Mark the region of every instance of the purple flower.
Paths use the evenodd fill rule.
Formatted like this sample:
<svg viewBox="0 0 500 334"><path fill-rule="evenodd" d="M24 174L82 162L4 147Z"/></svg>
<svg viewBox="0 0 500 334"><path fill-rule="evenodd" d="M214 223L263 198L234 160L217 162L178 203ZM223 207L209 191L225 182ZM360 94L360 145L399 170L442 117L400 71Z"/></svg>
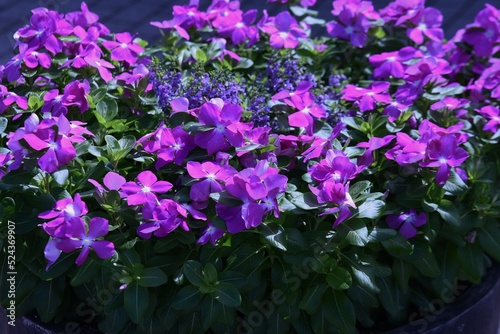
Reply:
<svg viewBox="0 0 500 334"><path fill-rule="evenodd" d="M326 157L318 163L314 165L309 169L309 173L314 180L320 182L333 181L331 182L346 184L357 175L357 166L353 163L350 160L342 151L334 150L328 150L326 153Z"/></svg>
<svg viewBox="0 0 500 334"><path fill-rule="evenodd" d="M374 74L375 78L387 78L391 76L398 78L402 78L405 73L405 67L406 67L403 63L413 58L421 57L423 56L420 51L408 46L401 49L402 50L391 52L385 52L381 54L376 54L369 57L370 64L375 67Z"/></svg>
<svg viewBox="0 0 500 334"><path fill-rule="evenodd" d="M227 228L230 233L237 233L243 230L258 226L262 223L265 214L272 211L275 217L279 218L279 209L277 201L278 194L283 193L286 189L287 177L283 175L278 174L278 169L269 167L269 163L263 160L258 162L255 168L248 168L227 179L226 184L226 191L235 198L240 200L244 204L233 206L217 203L216 208L217 213L226 223Z"/></svg>
<svg viewBox="0 0 500 334"><path fill-rule="evenodd" d="M116 80L121 80L125 81L126 84L131 84L135 86L144 78L146 78L149 76L149 72L148 68L144 65L140 64L132 70L132 73L125 72L115 77ZM148 89L145 90L148 91Z"/></svg>
<svg viewBox="0 0 500 334"><path fill-rule="evenodd" d="M427 146L427 155L428 161L421 162L419 166L426 167L439 167L436 176L436 180L439 185L443 185L448 179L450 175L450 167L456 167L462 164L469 156L467 152L462 148L458 147L457 137L452 134L447 134L438 139L431 140Z"/></svg>
<svg viewBox="0 0 500 334"><path fill-rule="evenodd" d="M371 24L369 20L370 13L369 8L374 9L370 4L367 8L365 5L365 1L361 2L357 1L341 1L342 4L334 2L333 1L334 9L331 14L338 16L338 21L334 21L327 23L326 27L327 31L331 36L350 41L352 45L360 48L364 46L368 37L368 31L370 28Z"/></svg>
<svg viewBox="0 0 500 334"><path fill-rule="evenodd" d="M90 85L88 81L84 80L83 82L73 81L66 85L64 89L64 96L66 96L64 103L65 106L77 106L80 110L81 114L90 108L88 103L87 96L90 92Z"/></svg>
<svg viewBox="0 0 500 334"><path fill-rule="evenodd" d="M72 198L65 198L57 201L52 210L42 212L38 217L45 220L51 220L42 224L43 229L50 235L54 237L66 237L67 225L72 218L80 217L88 213L87 205L82 201L79 192Z"/></svg>
<svg viewBox="0 0 500 334"><path fill-rule="evenodd" d="M164 237L175 229L180 226L186 231L190 230L186 222L187 210L176 202L168 199L163 199L156 205L151 213L149 213L149 207L145 207L146 212L143 211L143 215L147 219L151 219L153 222L144 222L140 224L137 230L137 234L144 239L149 239L153 233L157 237Z"/></svg>
<svg viewBox="0 0 500 334"><path fill-rule="evenodd" d="M494 106L485 106L480 109L476 109L476 111L487 119L489 121L484 125L483 129L484 131L488 131L494 133L496 133L500 124L500 109Z"/></svg>
<svg viewBox="0 0 500 334"><path fill-rule="evenodd" d="M94 185L97 191L100 198L102 199L108 191L112 191L113 190L118 191L121 189L122 185L126 183L126 179L122 176L114 172L108 172L103 179L103 183L106 188L105 188L95 180L90 178L89 177L88 182Z"/></svg>
<svg viewBox="0 0 500 334"><path fill-rule="evenodd" d="M15 36L22 42L28 44L28 48L36 50L44 47L52 53L55 54L62 50L62 43L54 34L57 29L57 23L60 19L59 14L55 11L50 11L45 8L38 8L31 11L33 14L30 19L30 24L18 30Z"/></svg>
<svg viewBox="0 0 500 334"><path fill-rule="evenodd" d="M81 248L81 251L75 262L80 267L85 261L90 253L90 249L94 250L99 258L104 259L114 256L115 251L113 242L97 239L104 236L109 232L109 225L108 220L98 217L90 219L87 233L83 218L75 217L70 220L65 239L61 238L51 239L45 249L46 257L49 262L47 269L55 261L54 257L58 250L68 253Z"/></svg>
<svg viewBox="0 0 500 334"><path fill-rule="evenodd" d="M136 205L147 204L154 204L159 200L155 194L156 193L166 193L172 188L172 184L166 181L158 181L157 177L150 171L142 171L137 177L138 182L128 182L122 185L122 189L127 199L127 203L131 206Z"/></svg>
<svg viewBox="0 0 500 334"><path fill-rule="evenodd" d="M221 192L223 188L220 182L224 183L230 176L236 174L236 170L232 169L232 167L218 165L209 161L201 163L191 161L187 163L186 168L190 176L196 179L203 179L202 181L194 183L191 187L190 192L190 198L194 201L200 201L200 202L208 200L211 193Z"/></svg>
<svg viewBox="0 0 500 334"><path fill-rule="evenodd" d="M388 145L391 141L397 137L393 135L388 135L382 138L375 137L371 137L368 142L363 142L356 145L358 147L367 148L363 155L358 158L357 162L359 167L367 167L371 165L374 160L373 155L373 151L380 149L380 148Z"/></svg>
<svg viewBox="0 0 500 334"><path fill-rule="evenodd" d="M112 73L108 70L114 68L115 68L115 66L103 59L101 59L99 53L95 50L94 50L84 57L84 59L88 64L88 65L97 69L102 79L106 82L110 82L113 78Z"/></svg>
<svg viewBox="0 0 500 334"><path fill-rule="evenodd" d="M203 229L202 234L202 236L198 239L197 243L202 245L208 243L210 240L211 244L215 246L217 240L221 238L224 234L224 231L219 229L214 226L213 225L211 221L207 221L207 227Z"/></svg>
<svg viewBox="0 0 500 334"><path fill-rule="evenodd" d="M314 102L314 97L311 93L307 92L296 102L296 107L300 110L288 116L288 120L290 125L296 127L305 127L307 135L312 135L314 130L314 119L321 119L326 117L326 111L320 106Z"/></svg>
<svg viewBox="0 0 500 334"><path fill-rule="evenodd" d="M17 94L13 92L9 92L6 87L0 84L0 114L3 114L8 107L15 103L18 107L24 110L28 110L28 102L26 97L17 95Z"/></svg>
<svg viewBox="0 0 500 334"><path fill-rule="evenodd" d="M233 44L237 45L242 43L248 38L248 46L255 44L259 39L260 35L258 29L254 26L252 26L256 18L257 10L253 9L246 12L245 14L241 15L241 11L234 11L237 13L237 17L235 21L228 24L226 19L224 26L216 26L216 22L214 20L214 25L218 30L219 34L224 37L230 37Z"/></svg>
<svg viewBox="0 0 500 334"><path fill-rule="evenodd" d="M498 10L489 4L486 4L486 8L480 11L476 16L474 24L467 26L466 30L463 35L463 41L473 46L475 54L482 57L488 57L492 54L494 49L493 47L497 42L500 35L500 25L498 21L500 14Z"/></svg>
<svg viewBox="0 0 500 334"><path fill-rule="evenodd" d="M195 144L205 149L211 155L220 151L227 151L231 146L236 147L242 147L244 144L244 132L250 129L250 124L241 123L240 118L243 110L240 106L229 103L225 103L220 99L213 99L201 106L199 112L199 119L200 123L214 127L214 129L207 131L197 133L194 140Z"/></svg>
<svg viewBox="0 0 500 334"><path fill-rule="evenodd" d="M419 16L420 19L417 26L413 28L408 29L407 34L409 38L413 40L417 44L423 44L424 39L424 35L434 41L441 42L443 39L444 35L443 31L440 27L443 19L443 17L440 11L434 8L429 7L424 9Z"/></svg>
<svg viewBox="0 0 500 334"><path fill-rule="evenodd" d="M394 214L388 215L386 221L389 227L395 229L399 229L399 231L405 238L409 239L417 235L418 232L416 228L425 225L427 222L427 216L425 212L417 213L416 209L408 209L410 210L399 215Z"/></svg>
<svg viewBox="0 0 500 334"><path fill-rule="evenodd" d="M136 63L139 54L145 51L140 45L134 42L133 36L130 33L126 32L124 33L119 33L115 35L116 41L105 41L101 44L110 51L111 49L111 59L119 61L125 61L129 64L132 65Z"/></svg>
<svg viewBox="0 0 500 334"><path fill-rule="evenodd" d="M310 187L311 191L316 195L319 203L322 204L327 203L325 204L336 205L328 209L319 215L320 216L331 214L338 213L337 217L332 227L334 228L353 215L348 207L357 208L350 195L348 192L348 186L341 183L337 183L330 180L322 183L319 188Z"/></svg>
<svg viewBox="0 0 500 334"><path fill-rule="evenodd" d="M270 19L268 22L261 27L262 30L270 35L270 44L273 48L277 49L286 48L295 48L299 43L299 38L306 38L306 33L298 26L297 22L289 12L285 11L278 14L274 19Z"/></svg>
<svg viewBox="0 0 500 334"><path fill-rule="evenodd" d="M380 11L381 15L385 22L389 22L396 21L394 25L396 26L400 26L406 23L410 23L417 24L418 22L419 16L425 7L425 0L397 0L392 2L385 8Z"/></svg>
<svg viewBox="0 0 500 334"><path fill-rule="evenodd" d="M389 94L385 93L390 87L390 82L374 82L367 88L357 87L353 85L347 85L343 92L342 99L349 101L355 101L359 106L359 110L363 112L372 110L376 108L376 102L387 103L391 103L391 98Z"/></svg>

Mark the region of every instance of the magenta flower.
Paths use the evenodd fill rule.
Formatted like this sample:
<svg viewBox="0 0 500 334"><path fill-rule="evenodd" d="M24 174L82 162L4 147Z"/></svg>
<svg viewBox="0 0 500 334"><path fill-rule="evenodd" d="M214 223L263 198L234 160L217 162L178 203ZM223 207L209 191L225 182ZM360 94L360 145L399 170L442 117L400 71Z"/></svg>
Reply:
<svg viewBox="0 0 500 334"><path fill-rule="evenodd" d="M324 159L310 168L309 173L314 180L320 182L333 181L331 182L346 184L357 175L357 166L353 163L350 160L342 151L334 150L328 150Z"/></svg>
<svg viewBox="0 0 500 334"><path fill-rule="evenodd" d="M221 238L224 234L224 231L219 229L214 226L213 225L211 221L207 221L207 227L205 227L202 231L202 236L198 239L197 243L203 245L209 242L209 240L214 247L215 245L217 240Z"/></svg>
<svg viewBox="0 0 500 334"><path fill-rule="evenodd" d="M240 106L228 103L225 104L222 100L217 98L205 103L200 107L199 114L199 119L200 123L214 127L214 129L207 131L197 133L194 140L196 145L207 150L210 155L218 152L228 150L231 146L236 147L242 147L244 144L244 132L250 129L251 125L247 123L241 123L240 121L242 110Z"/></svg>
<svg viewBox="0 0 500 334"><path fill-rule="evenodd" d="M443 30L440 28L443 18L443 17L440 11L432 7L428 7L423 10L420 15L419 14L420 19L416 27L408 29L407 32L408 37L413 40L417 44L423 44L424 40L424 35L430 39L434 41L440 42L443 40L444 36Z"/></svg>
<svg viewBox="0 0 500 334"><path fill-rule="evenodd" d="M52 210L42 212L38 217L45 220L51 220L42 224L43 229L51 236L61 238L66 236L69 221L73 218L82 216L88 213L87 205L82 201L79 192L72 198L65 198L57 201Z"/></svg>
<svg viewBox="0 0 500 334"><path fill-rule="evenodd" d="M187 214L187 210L176 202L168 199L162 199L159 203L153 210L152 213L142 211L146 219L151 219L153 222L144 222L140 224L137 230L137 234L144 239L149 239L153 233L157 237L164 237L180 226L182 228L186 231L190 230L186 222ZM145 210L149 212L150 208L145 207Z"/></svg>
<svg viewBox="0 0 500 334"><path fill-rule="evenodd" d="M397 0L392 2L385 8L380 11L381 15L385 22L391 22L396 21L394 25L399 26L409 23L418 24L419 16L425 7L425 0Z"/></svg>
<svg viewBox="0 0 500 334"><path fill-rule="evenodd" d="M155 194L156 193L166 193L172 188L172 184L166 181L158 181L157 177L150 171L142 171L137 177L138 182L128 182L122 185L122 189L124 193L127 198L127 202L129 206L138 205L149 203L150 204L154 204L159 200Z"/></svg>
<svg viewBox="0 0 500 334"><path fill-rule="evenodd" d="M102 79L106 82L110 82L113 78L112 73L108 70L114 68L115 68L115 66L105 60L100 58L100 56L98 52L94 50L84 57L84 59L88 64L88 65L97 69Z"/></svg>
<svg viewBox="0 0 500 334"><path fill-rule="evenodd" d="M399 215L394 214L388 215L386 221L388 226L394 229L398 229L401 234L406 238L409 239L417 235L417 227L424 226L427 222L427 216L425 212L417 213L416 209L408 209L410 210Z"/></svg>
<svg viewBox="0 0 500 334"><path fill-rule="evenodd" d="M217 214L226 222L226 227L230 233L237 233L243 230L258 226L262 223L265 214L272 211L275 217L279 218L279 210L277 200L278 194L283 193L286 189L287 177L283 175L278 175L278 169L269 167L269 163L263 160L258 162L255 168L248 168L227 179L226 184L226 191L235 198L241 201L242 205L230 206L217 202L216 209Z"/></svg>
<svg viewBox="0 0 500 334"><path fill-rule="evenodd" d="M296 19L288 12L281 12L273 19L271 19L265 24L261 27L262 30L270 35L270 44L273 48L277 49L286 48L295 48L299 43L299 38L305 38L306 34L298 25Z"/></svg>
<svg viewBox="0 0 500 334"><path fill-rule="evenodd" d="M357 87L353 85L347 85L343 92L342 99L349 101L355 101L359 106L360 111L363 112L372 110L376 108L376 103L391 103L391 98L389 94L385 93L390 87L390 82L374 82L367 88Z"/></svg>
<svg viewBox="0 0 500 334"><path fill-rule="evenodd" d="M408 46L401 49L402 50L391 52L385 52L381 54L376 54L369 57L369 61L374 68L374 74L375 78L387 78L391 76L397 78L401 78L404 76L406 67L404 62L409 60L413 58L417 58L423 56L420 51Z"/></svg>
<svg viewBox="0 0 500 334"><path fill-rule="evenodd" d="M3 114L8 107L14 104L15 104L20 108L24 110L28 110L28 101L26 97L17 95L17 94L13 92L9 92L6 87L0 84L0 114Z"/></svg>
<svg viewBox="0 0 500 334"><path fill-rule="evenodd" d="M462 148L458 147L457 137L452 134L447 134L438 139L431 140L427 146L427 155L428 161L421 162L419 166L426 167L439 167L436 176L436 180L439 185L443 185L448 179L450 175L450 167L456 167L462 164L469 156L467 152Z"/></svg>
<svg viewBox="0 0 500 334"><path fill-rule="evenodd" d="M361 12L359 10L358 4L346 4L339 13L335 8L336 3L334 2L334 11L331 12L338 16L338 21L334 21L327 23L326 28L329 35L345 40L350 41L353 46L361 48L365 45L368 38L368 31L370 28L371 24L367 17Z"/></svg>
<svg viewBox="0 0 500 334"><path fill-rule="evenodd" d="M77 106L82 113L89 109L89 105L88 103L87 96L90 92L90 85L88 81L84 80L83 82L73 81L66 85L64 89L64 96L66 96L63 104L66 106Z"/></svg>
<svg viewBox="0 0 500 334"><path fill-rule="evenodd" d="M116 80L121 80L125 81L126 84L131 84L135 86L137 86L139 83L143 78L147 78L149 74L149 71L145 65L141 64L137 65L132 71L132 73L126 72L123 73L115 77ZM148 89L145 90L148 91Z"/></svg>
<svg viewBox="0 0 500 334"><path fill-rule="evenodd" d="M372 164L374 160L373 155L373 151L377 150L383 147L388 145L391 141L397 137L393 135L388 135L382 138L375 137L371 137L368 142L362 142L356 145L358 147L367 148L363 155L358 158L357 162L359 167L367 167Z"/></svg>
<svg viewBox="0 0 500 334"><path fill-rule="evenodd" d="M50 68L51 64L51 57L46 53L32 49L28 49L28 44L21 44L19 48L23 60L26 66L30 68L35 68L39 66L39 65L44 68Z"/></svg>
<svg viewBox="0 0 500 334"><path fill-rule="evenodd" d="M231 167L218 165L209 161L201 163L189 161L186 166L188 172L191 177L195 179L203 179L202 181L194 183L191 187L190 192L190 198L194 201L200 201L200 202L208 200L211 193L221 192L223 189L221 182L223 183L232 175L236 174L236 170Z"/></svg>
<svg viewBox="0 0 500 334"><path fill-rule="evenodd" d="M110 51L111 49L111 59L119 61L125 61L129 64L132 65L136 63L139 54L145 51L140 45L134 42L133 36L130 33L126 32L122 33L115 34L116 41L105 41L101 44Z"/></svg>
<svg viewBox="0 0 500 334"><path fill-rule="evenodd" d="M304 94L300 100L296 104L298 111L288 116L288 121L291 126L298 127L305 127L307 135L312 135L314 130L314 119L320 119L325 118L327 115L325 110L319 105L314 102L314 97L310 92Z"/></svg>
<svg viewBox="0 0 500 334"><path fill-rule="evenodd" d="M237 22L233 22L229 25L218 27L218 32L221 36L226 37L230 37L233 44L237 45L242 43L248 39L248 47L254 44L258 41L260 36L257 27L252 26L256 18L257 14L257 10L253 9L248 11L241 16L241 11L237 11L239 15L236 21Z"/></svg>
<svg viewBox="0 0 500 334"><path fill-rule="evenodd" d="M32 10L33 14L30 19L30 24L18 30L16 36L21 42L29 44L27 48L37 50L44 47L54 55L62 50L62 43L54 34L57 29L57 23L59 20L59 14L55 11L50 11L45 8L39 8Z"/></svg>
<svg viewBox="0 0 500 334"><path fill-rule="evenodd" d="M489 121L484 125L483 129L484 131L488 131L494 133L496 133L500 124L500 109L494 106L485 106L480 109L476 109L476 111L487 119Z"/></svg>
<svg viewBox="0 0 500 334"><path fill-rule="evenodd" d="M99 258L104 259L112 257L115 252L114 244L110 241L97 239L107 235L109 231L109 225L108 220L100 217L91 218L88 225L88 233L86 230L83 218L75 218L70 220L67 234L65 238L60 239L51 245L52 249L54 246L63 252L68 253L78 249L82 249L75 262L80 267L85 261L90 253L90 249L93 249ZM49 250L49 254L55 253L55 250ZM49 260L50 261L54 260L51 256Z"/></svg>
<svg viewBox="0 0 500 334"><path fill-rule="evenodd" d="M333 224L332 228L336 227L344 221L352 216L352 212L350 211L349 207L356 209L357 207L348 192L348 186L341 183L337 183L330 181L328 181L321 184L319 188L310 187L311 191L317 196L317 199L320 204L336 205L328 209L319 215L320 216L331 214L338 213L337 217Z"/></svg>
<svg viewBox="0 0 500 334"><path fill-rule="evenodd" d="M126 183L126 179L122 176L114 172L108 172L103 179L103 183L106 188L105 188L95 180L90 178L89 177L88 182L94 185L97 191L100 198L103 199L106 193L113 190L120 191L122 185Z"/></svg>
<svg viewBox="0 0 500 334"><path fill-rule="evenodd" d="M272 96L272 100L275 101L275 100L282 101L294 108L300 109L299 105L304 105L302 100L309 91L313 86L313 84L307 81L301 81L297 86L296 90L293 93L288 90L283 90Z"/></svg>
<svg viewBox="0 0 500 334"><path fill-rule="evenodd" d="M486 8L480 11L476 16L474 24L468 25L462 37L464 42L473 46L475 54L482 57L489 57L494 52L494 46L498 41L500 34L500 25L497 19L492 19L500 17L499 11L494 7L486 3Z"/></svg>

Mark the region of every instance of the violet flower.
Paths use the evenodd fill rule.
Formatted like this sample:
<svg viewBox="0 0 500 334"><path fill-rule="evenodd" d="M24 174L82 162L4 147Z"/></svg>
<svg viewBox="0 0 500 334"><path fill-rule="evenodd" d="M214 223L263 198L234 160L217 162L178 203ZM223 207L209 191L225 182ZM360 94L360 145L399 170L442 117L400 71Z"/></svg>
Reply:
<svg viewBox="0 0 500 334"><path fill-rule="evenodd" d="M359 106L359 110L363 112L372 110L376 108L376 103L391 103L391 98L389 94L385 93L390 87L390 82L374 82L367 88L357 87L353 85L347 85L343 91L342 99L349 101L355 101Z"/></svg>
<svg viewBox="0 0 500 334"><path fill-rule="evenodd" d="M83 202L79 193L76 193L74 198L65 198L57 201L52 210L42 212L38 216L39 218L50 221L46 222L41 225L48 234L54 237L62 238L66 237L68 227L67 223L73 218L82 216L88 213L87 205Z"/></svg>
<svg viewBox="0 0 500 334"><path fill-rule="evenodd" d="M202 235L197 241L197 243L203 245L209 242L214 246L215 246L217 240L221 238L224 234L224 231L219 229L213 225L211 221L207 221L207 225L202 231Z"/></svg>
<svg viewBox="0 0 500 334"><path fill-rule="evenodd" d="M419 16L420 20L417 26L413 28L407 29L407 36L417 44L423 44L424 39L424 35L434 41L440 42L443 40L444 36L443 30L440 28L443 18L443 17L440 11L432 7L428 7L423 10Z"/></svg>
<svg viewBox="0 0 500 334"><path fill-rule="evenodd" d="M296 48L299 43L299 38L305 38L306 34L298 25L296 20L289 12L285 11L280 13L273 19L271 19L265 24L261 28L262 30L270 35L270 44L274 49L289 48Z"/></svg>
<svg viewBox="0 0 500 334"><path fill-rule="evenodd" d="M119 61L126 61L130 65L134 65L138 59L138 55L145 51L139 44L135 43L132 35L127 32L115 34L116 41L105 41L101 44L110 51L111 49L111 59Z"/></svg>
<svg viewBox="0 0 500 334"><path fill-rule="evenodd" d="M77 266L81 266L85 261L90 253L90 249L93 249L99 258L104 259L112 257L115 252L114 244L110 241L97 239L106 235L109 230L109 225L108 220L100 217L91 218L88 225L88 231L86 231L85 225L83 219L75 217L70 220L65 238L60 239L54 243L49 244L51 248L55 247L63 252L68 253L78 249L82 249L75 262ZM46 249L50 255L50 253L55 253L55 250ZM53 261L53 257L50 257L49 261Z"/></svg>
<svg viewBox="0 0 500 334"><path fill-rule="evenodd" d="M458 147L457 138L454 134L447 134L438 139L431 140L427 146L427 154L428 160L420 163L420 167L439 167L436 176L436 180L439 185L445 184L450 175L450 167L456 167L461 165L470 155L462 148Z"/></svg>
<svg viewBox="0 0 500 334"><path fill-rule="evenodd" d="M500 110L498 107L492 106L485 106L480 109L476 109L476 111L487 119L489 121L483 126L483 131L488 131L494 133L496 133L500 124Z"/></svg>
<svg viewBox="0 0 500 334"><path fill-rule="evenodd" d="M145 207L146 212L143 210L143 215L147 219L151 219L152 222L142 222L137 229L137 234L144 239L150 239L153 234L157 237L164 237L180 226L180 227L186 231L190 230L186 222L187 214L187 210L176 202L168 199L163 199L154 208L152 212L148 212L151 207Z"/></svg>
<svg viewBox="0 0 500 334"><path fill-rule="evenodd" d="M231 167L218 165L209 161L201 163L192 161L189 161L186 166L189 175L195 179L202 179L202 180L193 184L190 190L190 198L194 201L202 202L208 200L211 193L221 192L224 189L220 182L224 183L230 176L236 174L236 170Z"/></svg>
<svg viewBox="0 0 500 334"><path fill-rule="evenodd" d="M425 212L417 213L416 209L408 209L410 210L398 215L394 214L388 215L386 221L388 226L394 229L398 229L401 234L406 238L409 239L417 235L417 227L424 226L427 222L427 216Z"/></svg>
<svg viewBox="0 0 500 334"><path fill-rule="evenodd" d="M128 182L122 185L122 189L127 199L127 202L129 206L139 205L148 203L151 204L155 204L158 200L158 199L155 193L167 193L173 186L170 182L164 181L159 181L155 174L150 171L143 171L136 178L138 182Z"/></svg>
<svg viewBox="0 0 500 334"><path fill-rule="evenodd" d="M214 129L207 131L197 133L194 140L196 144L202 148L207 149L207 153L211 155L220 151L227 151L231 146L236 147L242 147L244 144L244 132L250 129L251 125L247 123L241 123L240 120L242 112L242 108L237 105L229 103L225 103L220 99L216 98L207 102L200 107L199 114L199 120L202 124L215 127Z"/></svg>

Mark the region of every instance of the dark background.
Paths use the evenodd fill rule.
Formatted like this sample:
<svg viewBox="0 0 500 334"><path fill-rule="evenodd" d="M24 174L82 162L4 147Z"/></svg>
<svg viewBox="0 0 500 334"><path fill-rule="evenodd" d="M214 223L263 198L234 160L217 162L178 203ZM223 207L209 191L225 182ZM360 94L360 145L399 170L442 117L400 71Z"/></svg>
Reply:
<svg viewBox="0 0 500 334"><path fill-rule="evenodd" d="M86 2L90 10L100 15L100 22L104 23L114 33L128 31L132 33L138 33L140 37L150 42L156 42L160 37L158 29L150 25L149 21L159 21L171 19L172 15L172 6L187 4L190 0L87 0ZM0 64L4 64L11 58L13 41L12 36L16 30L28 23L31 14L29 10L39 7L45 7L62 13L79 10L81 1L75 0L0 0ZM442 11L444 18L443 27L448 38L452 37L456 31L472 21L476 14L483 8L485 3L489 3L500 9L500 0L428 0L425 5L435 7ZM317 10L322 18L329 20L333 17L330 13L332 0L317 0L317 4L312 9ZM241 9L258 8L280 8L279 5L273 4L268 5L266 0L241 0ZM382 8L388 4L391 0L372 0L376 8ZM206 8L210 0L200 0L200 6L202 10Z"/></svg>

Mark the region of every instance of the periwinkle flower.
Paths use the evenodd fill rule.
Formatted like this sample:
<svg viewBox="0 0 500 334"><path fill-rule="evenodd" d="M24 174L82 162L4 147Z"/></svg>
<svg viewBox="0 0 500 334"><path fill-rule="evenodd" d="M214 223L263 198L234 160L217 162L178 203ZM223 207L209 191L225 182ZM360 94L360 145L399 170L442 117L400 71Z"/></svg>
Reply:
<svg viewBox="0 0 500 334"><path fill-rule="evenodd" d="M208 243L209 241L214 247L215 245L217 240L221 238L224 234L224 231L219 229L213 225L211 221L208 221L206 227L202 230L202 234L198 240L197 239L197 243L203 245Z"/></svg>
<svg viewBox="0 0 500 334"><path fill-rule="evenodd" d="M418 232L417 227L421 227L427 223L427 216L425 212L417 213L417 211L412 208L405 212L398 215L394 214L388 215L386 221L389 227L399 230L399 231L404 237L408 239L412 238L417 235Z"/></svg>
<svg viewBox="0 0 500 334"><path fill-rule="evenodd" d="M112 257L115 252L114 243L99 238L106 236L109 231L109 221L100 217L91 218L88 224L88 232L83 219L78 217L74 217L68 222L68 226L65 237L61 238L53 235L50 235L56 239L51 239L46 246L44 254L49 261L46 270L56 261L60 254L57 250L68 253L78 249L82 249L75 262L77 266L81 266L85 262L90 252L92 248L100 259L105 259Z"/></svg>
<svg viewBox="0 0 500 334"><path fill-rule="evenodd" d="M223 190L222 184L232 175L236 174L236 170L231 167L218 165L209 161L201 163L192 161L187 163L186 168L190 176L195 179L199 179L200 181L193 184L190 190L190 198L194 201L198 201L200 202L208 200L211 193L219 192Z"/></svg>
<svg viewBox="0 0 500 334"><path fill-rule="evenodd" d="M101 44L110 51L111 49L111 59L119 61L126 61L128 64L133 65L137 62L138 55L145 51L139 44L135 43L132 35L127 32L119 33L115 35L116 41L105 41Z"/></svg>
<svg viewBox="0 0 500 334"><path fill-rule="evenodd" d="M386 91L390 88L390 83L382 81L382 82L376 81L378 82L374 82L367 88L358 87L353 85L347 85L343 91L342 99L349 101L355 101L359 106L359 110L362 112L369 111L375 109L378 103L391 103L391 99L390 95Z"/></svg>
<svg viewBox="0 0 500 334"><path fill-rule="evenodd" d="M486 106L479 109L476 109L477 112L483 116L488 120L486 124L484 125L483 129L484 131L488 131L494 133L496 133L500 124L500 110L498 107L489 105L491 106Z"/></svg>
<svg viewBox="0 0 500 334"><path fill-rule="evenodd" d="M156 175L150 171L143 171L136 178L138 182L131 181L123 184L121 188L126 196L128 205L132 206L144 204L155 204L158 200L156 193L167 193L173 186L170 182L164 181L159 181Z"/></svg>
<svg viewBox="0 0 500 334"><path fill-rule="evenodd" d="M270 44L273 48L277 49L286 48L296 48L299 43L299 39L306 37L306 33L299 27L296 20L289 12L285 11L278 14L274 19L270 20L260 28L266 33L270 34Z"/></svg>
<svg viewBox="0 0 500 334"><path fill-rule="evenodd" d="M150 239L152 235L159 237L164 237L179 226L186 231L190 230L186 222L187 215L187 210L175 201L168 199L163 199L155 207L146 206L143 211L144 218L152 220L150 221L142 222L137 229L137 234L144 239Z"/></svg>
<svg viewBox="0 0 500 334"><path fill-rule="evenodd" d="M426 167L439 167L436 176L436 180L439 185L443 185L448 179L450 175L450 167L456 167L461 165L470 155L462 148L458 147L457 137L452 134L447 134L438 139L431 140L427 146L427 155L428 161L421 162L419 166Z"/></svg>
<svg viewBox="0 0 500 334"><path fill-rule="evenodd" d="M236 147L242 147L244 144L244 132L250 129L251 125L240 122L242 111L242 107L230 103L226 104L220 99L214 99L202 105L199 111L199 120L202 124L215 127L214 129L207 131L197 133L194 140L196 144L202 148L207 149L207 153L211 155L218 152L228 150L231 146Z"/></svg>
<svg viewBox="0 0 500 334"><path fill-rule="evenodd" d="M42 224L43 229L51 236L61 238L66 237L67 229L68 224L72 218L85 216L88 212L88 209L86 203L82 201L80 194L78 193L72 198L65 198L57 201L52 210L45 211L38 215L39 218L49 221Z"/></svg>
<svg viewBox="0 0 500 334"><path fill-rule="evenodd" d="M409 38L413 40L417 44L423 44L425 36L434 41L440 42L443 40L444 36L443 30L440 28L443 18L443 17L440 11L434 8L428 7L423 10L419 16L420 20L416 27L408 29L407 34Z"/></svg>
<svg viewBox="0 0 500 334"><path fill-rule="evenodd" d="M3 114L8 107L14 104L15 104L20 108L24 110L28 110L28 101L26 97L17 95L16 93L8 91L7 87L4 86L0 84L0 114Z"/></svg>

